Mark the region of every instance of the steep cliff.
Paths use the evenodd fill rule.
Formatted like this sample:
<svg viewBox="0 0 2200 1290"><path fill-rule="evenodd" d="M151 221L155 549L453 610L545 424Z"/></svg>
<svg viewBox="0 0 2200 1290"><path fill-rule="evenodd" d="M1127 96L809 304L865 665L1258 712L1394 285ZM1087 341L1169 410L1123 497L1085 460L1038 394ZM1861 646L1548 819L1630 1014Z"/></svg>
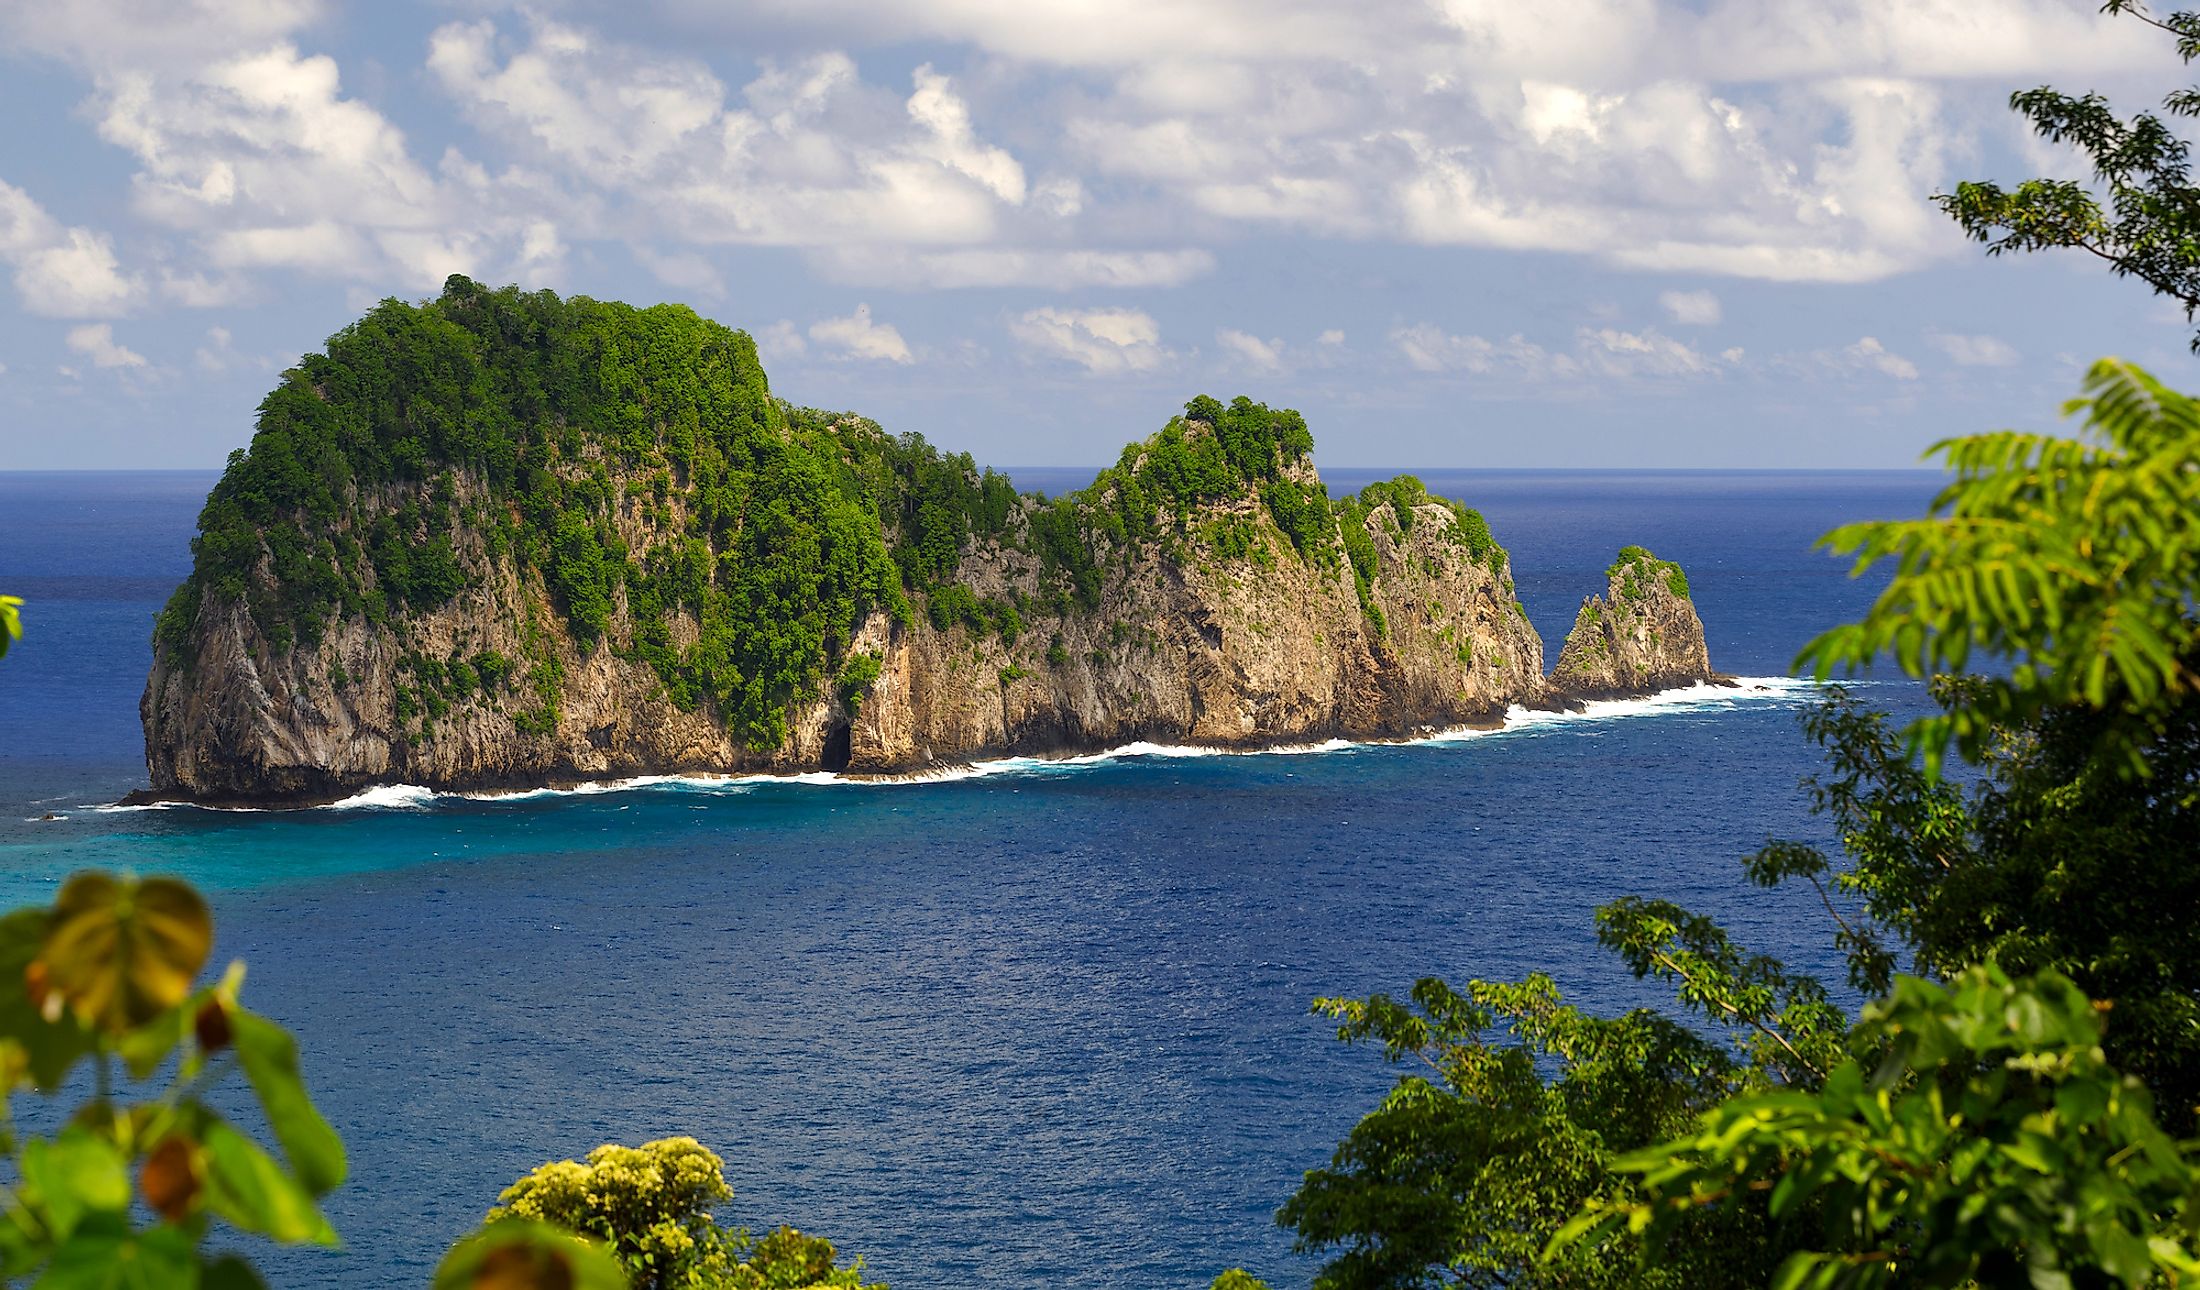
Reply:
<svg viewBox="0 0 2200 1290"><path fill-rule="evenodd" d="M1477 514L1404 478L1331 500L1311 466L1312 437L1297 413L1201 397L1080 492L1051 500L859 417L794 408L772 398L749 338L667 305L647 310L453 281L426 306L386 302L284 376L202 514L193 573L161 616L142 710L153 796L217 802L308 802L391 781L470 790L654 773L829 769L885 774L1000 753L1076 751L1141 739L1233 746L1394 735L1499 719L1511 704L1548 702L1540 641L1514 595L1508 557Z"/></svg>
<svg viewBox="0 0 2200 1290"><path fill-rule="evenodd" d="M1624 547L1608 570L1607 595L1585 597L1549 681L1555 694L1574 699L1625 697L1725 679L1711 670L1703 626L1691 600L1686 576L1677 564L1659 559L1639 546Z"/></svg>

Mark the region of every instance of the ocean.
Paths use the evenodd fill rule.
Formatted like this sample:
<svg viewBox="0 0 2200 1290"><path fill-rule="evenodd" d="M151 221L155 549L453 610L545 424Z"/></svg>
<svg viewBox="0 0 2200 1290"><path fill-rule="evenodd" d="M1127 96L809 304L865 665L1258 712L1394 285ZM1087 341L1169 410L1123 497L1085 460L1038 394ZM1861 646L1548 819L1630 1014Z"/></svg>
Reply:
<svg viewBox="0 0 2200 1290"><path fill-rule="evenodd" d="M1669 897L1721 918L1750 947L1838 977L1826 916L1809 893L1749 888L1737 862L1771 836L1827 840L1796 786L1818 763L1796 720L1814 691L1785 673L1815 632L1861 613L1877 589L1811 545L1836 523L1920 514L1940 481L1932 472L1428 472L1424 482L1489 517L1550 657L1618 546L1637 542L1685 566L1717 666L1748 684L1516 720L1504 732L1241 756L1144 747L1070 762L1011 761L919 782L673 781L469 801L391 787L344 807L277 813L106 809L146 778L137 715L152 616L189 567L189 535L212 473L0 473L0 592L24 597L25 637L0 665L0 900L44 903L67 872L91 866L183 874L210 893L219 932L216 961L247 960L246 1000L300 1035L309 1085L351 1150L352 1178L326 1205L344 1248L277 1252L239 1240L276 1286L416 1286L510 1181L535 1165L613 1142L689 1133L724 1155L735 1196L720 1217L761 1230L785 1222L831 1238L897 1290L1198 1286L1241 1263L1283 1288L1305 1286L1319 1258L1295 1253L1272 1213L1401 1072L1308 1013L1314 997L1406 991L1419 976L1505 979L1546 970L1573 1001L1608 1011L1668 1000L1595 945L1593 908L1623 893ZM1921 702L1915 685L1877 676L1863 693L1899 711ZM1023 487L1075 488L1092 472L1012 471ZM1379 473L1335 470L1325 476L1339 494Z"/></svg>

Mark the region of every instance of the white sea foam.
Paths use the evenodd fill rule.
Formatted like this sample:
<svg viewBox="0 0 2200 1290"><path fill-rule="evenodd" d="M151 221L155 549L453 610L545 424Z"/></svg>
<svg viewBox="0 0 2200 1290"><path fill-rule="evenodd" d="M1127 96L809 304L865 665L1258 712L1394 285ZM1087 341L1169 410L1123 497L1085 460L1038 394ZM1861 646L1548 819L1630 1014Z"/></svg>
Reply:
<svg viewBox="0 0 2200 1290"><path fill-rule="evenodd" d="M328 805L329 809L355 809L370 808L393 809L421 809L432 806L438 795L434 790L417 785L397 784L369 788L353 796Z"/></svg>
<svg viewBox="0 0 2200 1290"><path fill-rule="evenodd" d="M444 803L512 803L540 799L644 791L687 792L712 796L742 794L770 785L802 785L844 788L888 788L1000 777L1047 777L1125 761L1190 759L1233 756L1311 756L1348 752L1380 745L1444 745L1555 726L1803 701L1820 690L1813 681L1787 677L1738 677L1732 685L1699 684L1632 699L1591 701L1574 711L1542 711L1511 707L1501 726L1449 728L1398 740L1360 741L1337 739L1245 749L1133 742L1097 752L1055 757L1018 756L934 767L897 775L845 775L832 772L650 775L588 782L563 787L452 793L406 784L376 786L341 800L305 810L422 810ZM252 811L265 808L201 808L175 802L139 805L86 806L84 811L113 812L183 808Z"/></svg>

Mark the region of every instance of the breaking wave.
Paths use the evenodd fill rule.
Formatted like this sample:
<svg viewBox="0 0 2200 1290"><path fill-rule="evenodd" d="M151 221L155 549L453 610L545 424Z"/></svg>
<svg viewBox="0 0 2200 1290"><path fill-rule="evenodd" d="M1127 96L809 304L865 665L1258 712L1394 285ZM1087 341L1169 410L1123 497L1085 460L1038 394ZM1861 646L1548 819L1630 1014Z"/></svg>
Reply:
<svg viewBox="0 0 2200 1290"><path fill-rule="evenodd" d="M1735 710L1750 706L1803 703L1819 691L1816 682L1790 677L1736 677L1731 685L1697 684L1638 698L1588 701L1579 710L1545 711L1513 706L1500 726L1434 729L1410 738L1360 741L1337 739L1245 749L1134 742L1094 753L1060 756L1015 756L891 775L848 775L831 772L649 775L533 789L447 792L409 784L377 785L335 802L300 808L204 807L183 803L89 806L80 809L101 813L175 809L240 811L281 810L362 811L423 810L456 803L500 803L645 791L663 791L722 795L744 793L769 785L801 785L881 789L1002 777L1048 777L1116 763L1171 759L1324 755L1382 746L1445 745L1542 729L1633 718Z"/></svg>

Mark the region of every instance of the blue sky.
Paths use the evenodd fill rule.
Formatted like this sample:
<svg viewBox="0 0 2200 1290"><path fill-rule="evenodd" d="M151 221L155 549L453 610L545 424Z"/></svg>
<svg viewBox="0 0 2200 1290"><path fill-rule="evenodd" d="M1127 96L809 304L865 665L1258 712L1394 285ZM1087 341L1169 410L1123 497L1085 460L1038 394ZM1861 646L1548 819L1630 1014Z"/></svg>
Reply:
<svg viewBox="0 0 2200 1290"><path fill-rule="evenodd" d="M2047 421L2092 357L2117 352L2190 384L2189 333L2176 313L2081 256L1985 261L1927 201L1960 179L2074 173L2072 160L2029 139L2004 105L2009 90L2046 82L2144 107L2181 81L2167 41L2089 0L1054 0L665 0L339 4L302 0L0 0L0 468L213 466L249 439L253 409L279 371L379 298L432 296L448 272L644 303L674 299L758 336L776 391L1012 465L1100 464L1196 392L1249 395L1306 411L1327 465L1453 467L1896 467L1945 434Z"/></svg>

